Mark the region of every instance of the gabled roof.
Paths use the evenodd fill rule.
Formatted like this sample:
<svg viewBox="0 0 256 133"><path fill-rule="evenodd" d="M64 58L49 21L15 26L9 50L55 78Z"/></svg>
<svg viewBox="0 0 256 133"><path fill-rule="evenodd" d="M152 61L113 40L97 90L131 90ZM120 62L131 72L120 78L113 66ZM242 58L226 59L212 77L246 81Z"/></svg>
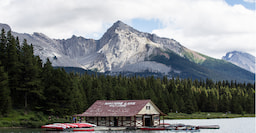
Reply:
<svg viewBox="0 0 256 133"><path fill-rule="evenodd" d="M153 103L151 100L97 100L94 104L83 113L78 116L98 116L102 117L113 116L134 116L139 113L146 104L150 102L156 109L161 114L163 114Z"/></svg>

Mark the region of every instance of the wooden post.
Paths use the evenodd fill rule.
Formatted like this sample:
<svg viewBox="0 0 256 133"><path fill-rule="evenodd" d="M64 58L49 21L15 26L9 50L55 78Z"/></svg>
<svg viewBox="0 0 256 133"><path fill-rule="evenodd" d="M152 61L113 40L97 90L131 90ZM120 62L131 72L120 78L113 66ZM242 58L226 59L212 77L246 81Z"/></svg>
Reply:
<svg viewBox="0 0 256 133"><path fill-rule="evenodd" d="M130 128L132 125L132 116L130 116Z"/></svg>
<svg viewBox="0 0 256 133"><path fill-rule="evenodd" d="M136 116L134 116L134 127L136 127Z"/></svg>
<svg viewBox="0 0 256 133"><path fill-rule="evenodd" d="M160 123L160 114L159 116L159 125ZM163 118L163 124L164 122L164 116ZM163 125L164 127L164 124Z"/></svg>
<svg viewBox="0 0 256 133"><path fill-rule="evenodd" d="M123 126L123 117L121 117L121 126Z"/></svg>
<svg viewBox="0 0 256 133"><path fill-rule="evenodd" d="M143 113L142 118L142 124L143 122L142 126L145 126L144 115Z"/></svg>
<svg viewBox="0 0 256 133"><path fill-rule="evenodd" d="M109 121L109 126L111 126L110 123L111 117L108 117Z"/></svg>

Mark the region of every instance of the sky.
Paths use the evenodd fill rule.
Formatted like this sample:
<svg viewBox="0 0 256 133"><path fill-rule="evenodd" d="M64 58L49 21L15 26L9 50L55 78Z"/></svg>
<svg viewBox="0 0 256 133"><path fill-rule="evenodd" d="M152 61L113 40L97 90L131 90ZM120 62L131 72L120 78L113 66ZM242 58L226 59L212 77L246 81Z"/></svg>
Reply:
<svg viewBox="0 0 256 133"><path fill-rule="evenodd" d="M256 21L255 0L156 0L70 0L0 0L0 23L4 23L10 25L13 31L21 33L27 33L40 32L52 38L59 39L65 39L69 38L73 35L85 37L85 38L100 39L105 32L115 22L119 20L143 32L153 33L161 37L165 37L173 39L179 42L184 46L190 49L209 56L219 59L230 51L236 50L246 52L256 56Z"/></svg>

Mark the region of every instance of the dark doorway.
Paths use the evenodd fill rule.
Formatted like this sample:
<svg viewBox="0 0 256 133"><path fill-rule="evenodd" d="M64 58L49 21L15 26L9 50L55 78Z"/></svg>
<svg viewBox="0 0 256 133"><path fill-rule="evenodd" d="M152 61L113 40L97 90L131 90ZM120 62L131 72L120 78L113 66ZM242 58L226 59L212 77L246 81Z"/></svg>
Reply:
<svg viewBox="0 0 256 133"><path fill-rule="evenodd" d="M114 126L117 127L118 125L118 118L116 117L114 117Z"/></svg>
<svg viewBox="0 0 256 133"><path fill-rule="evenodd" d="M145 124L145 126L152 126L152 116L144 116Z"/></svg>

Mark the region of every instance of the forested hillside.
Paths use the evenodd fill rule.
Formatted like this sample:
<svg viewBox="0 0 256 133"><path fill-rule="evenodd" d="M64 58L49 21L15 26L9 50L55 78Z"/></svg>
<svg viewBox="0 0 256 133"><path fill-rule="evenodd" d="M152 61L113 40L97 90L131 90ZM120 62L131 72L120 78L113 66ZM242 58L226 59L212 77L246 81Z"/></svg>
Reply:
<svg viewBox="0 0 256 133"><path fill-rule="evenodd" d="M239 83L227 80L215 82L209 79L204 80L196 79L192 81L192 79L181 79L177 77L170 79L166 77L160 78L156 78L152 76L146 77L141 77L137 76L127 77L121 75L117 76L90 74L85 73L83 74L68 73L60 68L54 69L48 59L45 64L38 56L34 56L32 43L30 46L24 39L23 44L19 45L19 39L12 36L10 31L6 34L4 30L2 30L0 38L0 112L0 116L7 116L9 111L15 109L24 109L27 111L39 111L49 115L62 116L75 114L84 112L91 104L100 99L110 100L119 99L150 99L165 113L172 111L191 113L200 111L205 112L225 112L230 111L233 113L255 113L255 84L247 83Z"/></svg>

